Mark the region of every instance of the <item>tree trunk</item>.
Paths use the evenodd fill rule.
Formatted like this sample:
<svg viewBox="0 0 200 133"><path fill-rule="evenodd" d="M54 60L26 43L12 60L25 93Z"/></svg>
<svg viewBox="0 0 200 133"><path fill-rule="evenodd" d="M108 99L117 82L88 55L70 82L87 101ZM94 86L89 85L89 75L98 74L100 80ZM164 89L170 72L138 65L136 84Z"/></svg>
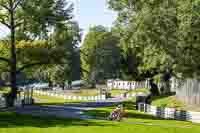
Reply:
<svg viewBox="0 0 200 133"><path fill-rule="evenodd" d="M164 93L165 95L169 95L171 92L170 80L171 78L171 73L167 71L164 75L163 78L164 83L163 87L164 89Z"/></svg>
<svg viewBox="0 0 200 133"><path fill-rule="evenodd" d="M65 82L63 82L62 85L61 85L63 90L65 90Z"/></svg>
<svg viewBox="0 0 200 133"><path fill-rule="evenodd" d="M14 105L14 101L17 96L17 91L16 78L17 80L16 75L16 70L17 70L16 66L17 62L16 55L15 37L15 28L14 15L14 11L10 11L10 24L11 38L10 43L11 41L11 57L10 74L11 90L10 96L11 100L10 106L13 106ZM10 7L14 7L13 6L12 4L14 3L11 3Z"/></svg>

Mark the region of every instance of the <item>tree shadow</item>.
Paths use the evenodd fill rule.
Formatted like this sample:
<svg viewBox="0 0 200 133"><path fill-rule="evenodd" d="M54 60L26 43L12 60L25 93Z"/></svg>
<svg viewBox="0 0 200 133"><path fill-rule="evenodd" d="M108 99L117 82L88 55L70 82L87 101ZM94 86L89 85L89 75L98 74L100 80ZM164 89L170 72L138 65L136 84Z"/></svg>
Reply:
<svg viewBox="0 0 200 133"><path fill-rule="evenodd" d="M48 103L43 102L41 103L34 103L33 106L39 106L52 105L60 105L60 106L65 104L63 103L50 103L46 102Z"/></svg>
<svg viewBox="0 0 200 133"><path fill-rule="evenodd" d="M101 126L99 127L108 126L114 126L113 124L107 123L103 121L100 122L88 120L72 119L51 118L43 117L35 117L28 115L21 115L14 113L7 113L3 112L5 113L0 113L0 128L12 128L29 127L41 128L56 127L60 127L77 126Z"/></svg>

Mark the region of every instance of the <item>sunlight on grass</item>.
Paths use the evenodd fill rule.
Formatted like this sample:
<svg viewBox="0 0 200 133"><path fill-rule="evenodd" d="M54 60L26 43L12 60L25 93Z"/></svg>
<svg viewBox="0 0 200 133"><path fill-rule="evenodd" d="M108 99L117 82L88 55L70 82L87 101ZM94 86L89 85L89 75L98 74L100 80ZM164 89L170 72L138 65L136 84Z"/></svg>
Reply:
<svg viewBox="0 0 200 133"><path fill-rule="evenodd" d="M94 101L90 101L84 100L85 101L77 100L64 100L66 99L59 97L61 98L57 97L54 97L42 95L33 94L35 95L33 96L36 101L35 104L38 105L62 105L66 103L75 103L88 102L92 102Z"/></svg>
<svg viewBox="0 0 200 133"><path fill-rule="evenodd" d="M177 100L175 96L157 96L159 97L154 97L153 100L152 105L160 107L164 107L175 108L180 110L184 110L185 108L185 106L181 101Z"/></svg>
<svg viewBox="0 0 200 133"><path fill-rule="evenodd" d="M74 92L69 92L65 93L66 95L71 96L95 96L99 95L99 90L97 89L81 89L79 90L78 90Z"/></svg>
<svg viewBox="0 0 200 133"><path fill-rule="evenodd" d="M10 92L10 88L8 87L2 87L4 88L0 88L0 94L10 93L8 92Z"/></svg>
<svg viewBox="0 0 200 133"><path fill-rule="evenodd" d="M112 97L113 96L114 96L122 94L128 91L124 90L120 90L115 89L111 90Z"/></svg>
<svg viewBox="0 0 200 133"><path fill-rule="evenodd" d="M150 115L136 111L135 108L134 103L132 102L124 102L123 104L125 108L125 113L124 117L122 121L125 122L138 122L142 123L159 124L169 126L188 126L192 128L193 129L199 129L200 132L200 124L195 124L195 125L190 122L186 122L173 120L168 120L160 119ZM85 111L85 114L97 117L107 118L112 111L116 106L110 106L112 107L107 107L95 109L96 110Z"/></svg>
<svg viewBox="0 0 200 133"><path fill-rule="evenodd" d="M200 129L198 125L193 125L189 123L180 122L181 125L188 125L192 127L190 128L177 128L173 127L169 128L157 126L150 126L131 124L120 122L105 121L99 120L87 120L65 119L59 119L48 117L50 118L40 118L22 115L18 115L14 113L0 113L0 132L3 133L66 133L70 132L77 133L109 133L129 133L133 132L140 133L189 133L199 133ZM143 121L149 117L144 117ZM172 122L169 124L173 124L177 122ZM162 122L166 122L168 121L164 121Z"/></svg>

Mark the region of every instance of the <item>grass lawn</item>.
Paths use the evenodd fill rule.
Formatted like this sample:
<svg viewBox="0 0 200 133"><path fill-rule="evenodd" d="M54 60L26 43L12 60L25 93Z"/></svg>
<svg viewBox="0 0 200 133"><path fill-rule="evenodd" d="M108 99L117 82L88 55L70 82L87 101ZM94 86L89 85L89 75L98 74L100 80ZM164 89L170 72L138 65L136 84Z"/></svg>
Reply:
<svg viewBox="0 0 200 133"><path fill-rule="evenodd" d="M78 133L133 133L187 133L199 133L200 131L200 126L191 124L192 123L186 122L181 122L166 120L153 120L152 117L144 115L145 114L135 114L131 117L125 121L121 122L116 122L97 120L84 120L66 119L46 118L42 118L22 115L18 115L14 113L2 113L1 111L0 116L0 133L71 133L69 132ZM167 124L181 126L189 126L189 128L163 127L165 126L155 126L139 125L127 123L130 122L140 121L148 123L149 122L164 124L166 125ZM106 111L108 111L107 108ZM129 112L132 113L134 112Z"/></svg>
<svg viewBox="0 0 200 133"><path fill-rule="evenodd" d="M153 97L153 101L152 104L159 107L164 107L175 108L179 110L184 110L189 111L200 112L200 108L199 106L191 105L187 105L182 102L179 100L174 96L156 96L158 97Z"/></svg>
<svg viewBox="0 0 200 133"><path fill-rule="evenodd" d="M143 88L139 89L138 89L131 91L137 93L143 92L141 93L149 93L150 92L149 89Z"/></svg>
<svg viewBox="0 0 200 133"><path fill-rule="evenodd" d="M5 88L0 88L0 94L8 93L10 90L10 88L4 87Z"/></svg>
<svg viewBox="0 0 200 133"><path fill-rule="evenodd" d="M134 123L134 122L150 124L156 124L154 125L160 124L160 126L151 126L151 128L147 127L149 126L142 125L146 132L151 133L155 132L155 133L159 132L176 133L182 132L185 133L190 132L195 133L200 132L200 124L192 124L191 122L187 122L171 120L166 120L157 118L153 116L136 111L133 102L124 102L123 104L125 107L126 112L122 121L122 123L126 123L124 124L130 123ZM98 117L106 118L112 111L116 106L110 106L112 107L99 108L94 110L86 111L85 114ZM143 133L143 131L139 130L138 129L137 133ZM130 126L137 127L137 125L136 125L132 125ZM177 130L174 130L175 129Z"/></svg>
<svg viewBox="0 0 200 133"><path fill-rule="evenodd" d="M73 96L95 96L99 95L99 89L81 89L76 92L69 92L65 93L66 95ZM111 89L111 94L114 96L122 94L128 91L125 90L113 89L112 91Z"/></svg>
<svg viewBox="0 0 200 133"><path fill-rule="evenodd" d="M181 110L185 110L186 105L181 102L182 101L177 100L175 96L156 96L158 97L153 97L153 100L152 105L154 105L160 107L164 107L175 108Z"/></svg>
<svg viewBox="0 0 200 133"><path fill-rule="evenodd" d="M33 94L35 95L33 96L36 101L35 104L38 105L62 105L66 103L73 103L88 102L93 102L91 101L87 101L83 100L85 101L75 100L64 100L64 98L54 97L42 95Z"/></svg>
<svg viewBox="0 0 200 133"><path fill-rule="evenodd" d="M138 89L129 91L125 90L115 89L111 90L112 97L113 96L114 96L122 94L127 92L130 93L141 93L139 92L145 93L149 93L149 90L144 88L140 88L142 89Z"/></svg>
<svg viewBox="0 0 200 133"><path fill-rule="evenodd" d="M113 89L112 91L111 89L111 95L114 96L122 94L128 91L124 90Z"/></svg>
<svg viewBox="0 0 200 133"><path fill-rule="evenodd" d="M99 95L99 90L97 89L81 89L79 90L78 90L74 92L69 92L65 93L66 95L73 96L94 96Z"/></svg>

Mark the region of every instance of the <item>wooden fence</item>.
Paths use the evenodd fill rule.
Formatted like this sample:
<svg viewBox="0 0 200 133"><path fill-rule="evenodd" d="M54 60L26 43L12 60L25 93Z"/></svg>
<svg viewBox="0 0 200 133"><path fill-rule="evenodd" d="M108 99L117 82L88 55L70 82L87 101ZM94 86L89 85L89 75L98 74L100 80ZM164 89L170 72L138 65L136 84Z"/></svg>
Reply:
<svg viewBox="0 0 200 133"><path fill-rule="evenodd" d="M172 119L184 121L189 121L197 123L200 123L200 112L183 111L177 110L173 108L165 108L153 106L147 104L141 103L139 103L138 109L140 112L144 112L148 114L152 115L159 118L168 119Z"/></svg>
<svg viewBox="0 0 200 133"><path fill-rule="evenodd" d="M179 79L172 79L172 82L171 87L174 92L176 92L176 97L180 100L187 104L192 105L200 105L200 80L194 79L181 80Z"/></svg>

